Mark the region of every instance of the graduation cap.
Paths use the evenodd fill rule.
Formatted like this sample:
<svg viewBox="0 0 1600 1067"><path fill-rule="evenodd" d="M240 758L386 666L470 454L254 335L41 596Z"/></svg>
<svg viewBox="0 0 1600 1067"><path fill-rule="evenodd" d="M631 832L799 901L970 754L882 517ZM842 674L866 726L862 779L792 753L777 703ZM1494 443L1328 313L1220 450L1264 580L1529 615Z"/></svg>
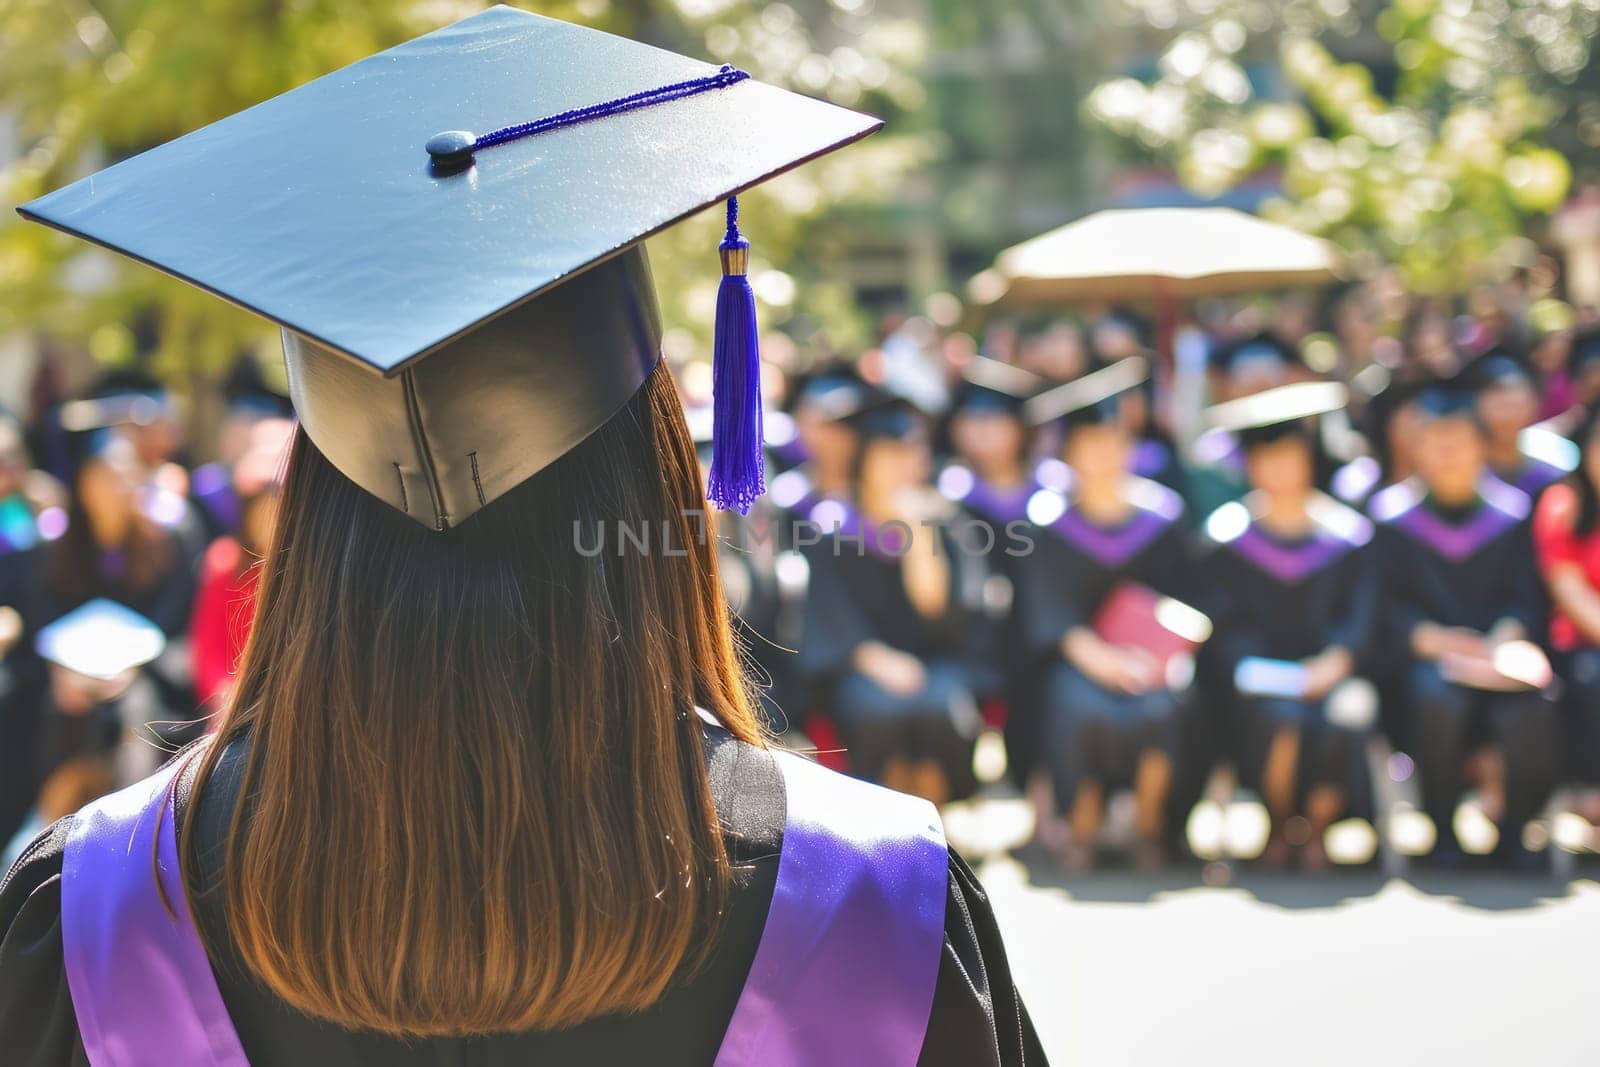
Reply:
<svg viewBox="0 0 1600 1067"><path fill-rule="evenodd" d="M230 414L250 418L293 418L293 409L289 398L268 384L256 359L246 356L239 359L223 383L223 392Z"/></svg>
<svg viewBox="0 0 1600 1067"><path fill-rule="evenodd" d="M155 623L121 604L105 598L95 598L40 629L36 638L36 648L41 657L85 677L110 681L128 671L158 659L166 647L166 637Z"/></svg>
<svg viewBox="0 0 1600 1067"><path fill-rule="evenodd" d="M1213 353L1211 362L1215 369L1231 377L1257 368L1280 376L1301 361L1296 353L1270 332L1264 331L1222 346Z"/></svg>
<svg viewBox="0 0 1600 1067"><path fill-rule="evenodd" d="M166 387L157 381L136 373L120 372L107 375L90 387L85 397L63 403L59 408L58 417L62 428L71 433L83 433L125 425L146 426L172 415L171 396Z"/></svg>
<svg viewBox="0 0 1600 1067"><path fill-rule="evenodd" d="M719 429L711 497L722 506L746 506L761 489L759 372L753 299L745 276L749 246L739 230L735 193L877 130L878 120L760 83L747 74L500 5L368 58L23 205L23 215L128 254L281 324L291 396L305 431L332 463L361 487L421 523L440 530L458 523L569 451L625 404L659 361L660 317L641 240L710 205L728 202L714 369Z"/></svg>
<svg viewBox="0 0 1600 1067"><path fill-rule="evenodd" d="M1574 332L1568 366L1569 372L1575 378L1581 376L1591 364L1600 363L1600 327L1591 327Z"/></svg>
<svg viewBox="0 0 1600 1067"><path fill-rule="evenodd" d="M1527 365L1502 349L1494 348L1482 355L1467 368L1466 374L1473 386L1480 392L1508 385L1534 388L1534 377Z"/></svg>
<svg viewBox="0 0 1600 1067"><path fill-rule="evenodd" d="M975 356L963 369L963 382L953 398L951 412L997 412L1021 418L1026 401L1041 390L1047 383L1042 377L1021 367L984 356Z"/></svg>
<svg viewBox="0 0 1600 1067"><path fill-rule="evenodd" d="M870 403L850 419L863 445L878 439L910 440L926 433L928 426L928 416L907 399L880 390Z"/></svg>
<svg viewBox="0 0 1600 1067"><path fill-rule="evenodd" d="M792 407L794 414L816 414L826 421L837 422L848 420L878 398L878 390L866 382L851 368L841 366L827 369L810 376L798 389Z"/></svg>
<svg viewBox="0 0 1600 1067"><path fill-rule="evenodd" d="M1150 377L1149 362L1142 356L1130 356L1078 378L1049 389L1029 399L1024 406L1025 420L1033 425L1040 425L1064 418L1068 427L1118 422L1121 416L1121 400L1124 394L1142 386Z"/></svg>
<svg viewBox="0 0 1600 1067"><path fill-rule="evenodd" d="M1306 433L1306 420L1343 409L1349 401L1349 391L1345 385L1335 382L1314 381L1289 384L1212 406L1205 411L1207 425L1230 432L1247 448Z"/></svg>
<svg viewBox="0 0 1600 1067"><path fill-rule="evenodd" d="M1415 408L1429 420L1456 418L1470 420L1476 424L1480 422L1475 392L1462 375L1449 379L1441 379L1426 383L1418 390L1413 401Z"/></svg>

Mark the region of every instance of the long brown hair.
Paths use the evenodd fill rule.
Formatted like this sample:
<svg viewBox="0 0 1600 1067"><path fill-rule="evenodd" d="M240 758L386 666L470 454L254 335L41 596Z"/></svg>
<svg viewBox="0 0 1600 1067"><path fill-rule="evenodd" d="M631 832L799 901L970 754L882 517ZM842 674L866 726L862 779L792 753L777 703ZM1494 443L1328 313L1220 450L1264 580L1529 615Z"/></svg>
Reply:
<svg viewBox="0 0 1600 1067"><path fill-rule="evenodd" d="M301 1012L347 1027L408 1035L452 1035L566 1027L596 1016L642 1010L705 957L728 886L729 866L706 776L697 703L747 742L762 740L733 644L704 520L698 463L669 372L659 368L623 410L566 456L456 528L437 533L392 510L345 479L301 433L293 443L273 544L265 558L255 622L223 724L197 769L202 785L228 743L247 736L250 744L222 869L225 917L241 958L269 989ZM184 866L192 893L198 880L194 837L184 834ZM634 534L619 551L618 525Z"/></svg>

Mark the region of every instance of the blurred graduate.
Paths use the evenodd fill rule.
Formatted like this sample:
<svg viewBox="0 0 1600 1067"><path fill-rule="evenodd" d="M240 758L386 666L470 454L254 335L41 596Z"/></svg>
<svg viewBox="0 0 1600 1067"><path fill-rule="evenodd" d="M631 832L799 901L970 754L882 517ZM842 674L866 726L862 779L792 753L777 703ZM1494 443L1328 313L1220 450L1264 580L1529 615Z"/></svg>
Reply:
<svg viewBox="0 0 1600 1067"><path fill-rule="evenodd" d="M1562 704L1562 748L1566 757L1561 770L1582 787L1581 810L1591 824L1600 824L1600 408L1590 412L1574 432L1573 440L1581 455L1580 468L1567 479L1547 488L1536 508L1533 529L1539 564L1550 594L1552 609L1548 637L1564 692Z"/></svg>
<svg viewBox="0 0 1600 1067"><path fill-rule="evenodd" d="M798 664L805 675L816 680L823 704L831 710L854 773L940 802L970 794L976 785L972 769L973 748L982 724L976 701L980 663L975 645L982 621L986 552L964 550L950 521L954 512L932 489L930 421L909 402L884 394L853 418L858 439L854 502L828 501L809 512L815 528L804 551L811 572Z"/></svg>
<svg viewBox="0 0 1600 1067"><path fill-rule="evenodd" d="M1485 428L1488 467L1494 475L1536 501L1544 490L1570 473L1578 463L1573 444L1549 428L1534 425L1539 409L1539 392L1531 372L1524 364L1497 350L1478 359L1469 371L1477 391L1478 410Z"/></svg>
<svg viewBox="0 0 1600 1067"><path fill-rule="evenodd" d="M1212 548L1204 562L1203 604L1215 627L1205 655L1215 691L1225 704L1229 743L1242 781L1261 794L1274 824L1264 859L1279 867L1294 858L1311 870L1326 864L1323 837L1331 823L1365 798L1362 729L1375 719L1375 694L1370 685L1352 685L1373 621L1375 589L1368 551L1373 526L1365 516L1318 492L1314 478L1318 437L1315 419L1343 407L1346 389L1337 383L1299 383L1216 406L1209 413L1211 424L1228 427L1240 440L1251 490L1242 501L1222 505L1203 526Z"/></svg>
<svg viewBox="0 0 1600 1067"><path fill-rule="evenodd" d="M1050 795L1042 814L1041 837L1073 869L1091 866L1109 792L1130 785L1135 793L1138 862L1148 866L1160 861L1178 742L1179 714L1192 692L1193 670L1168 670L1181 665L1177 649L1167 648L1151 609L1154 597L1184 597L1190 572L1181 498L1166 486L1130 474L1134 440L1125 423L1121 398L1149 375L1146 361L1134 356L1036 396L1030 403L1030 417L1040 424L1060 420L1065 432L1062 459L1071 479L1064 492L1035 496L1028 515L1037 528L1034 550L1022 560L1017 592L1023 638L1043 670L1039 732Z"/></svg>
<svg viewBox="0 0 1600 1067"><path fill-rule="evenodd" d="M1488 436L1471 391L1456 381L1427 386L1417 398L1416 476L1378 492L1371 501L1379 575L1379 630L1374 641L1397 678L1399 742L1416 760L1424 807L1437 834L1432 860L1446 867L1462 861L1455 825L1456 808L1470 785L1481 790L1484 811L1499 827L1499 859L1508 866L1525 867L1535 862L1522 841L1523 825L1538 812L1555 781L1557 713L1544 692L1550 667L1532 641L1542 640L1546 609L1529 531L1529 497L1488 473Z"/></svg>
<svg viewBox="0 0 1600 1067"><path fill-rule="evenodd" d="M963 370L963 382L947 415L946 432L953 457L938 476L938 488L972 524L968 535L990 565L983 605L978 663L989 675L979 680L980 691L1005 698L1007 712L1004 725L1009 772L1018 787L1025 787L1038 757L1038 657L1029 655L1021 630L1021 616L1016 610L1016 587L1026 569L1021 560L1033 547L1026 511L1034 496L1043 490L1031 460L1034 432L1025 417L1026 401L1047 387L1049 381L1021 368L979 355Z"/></svg>

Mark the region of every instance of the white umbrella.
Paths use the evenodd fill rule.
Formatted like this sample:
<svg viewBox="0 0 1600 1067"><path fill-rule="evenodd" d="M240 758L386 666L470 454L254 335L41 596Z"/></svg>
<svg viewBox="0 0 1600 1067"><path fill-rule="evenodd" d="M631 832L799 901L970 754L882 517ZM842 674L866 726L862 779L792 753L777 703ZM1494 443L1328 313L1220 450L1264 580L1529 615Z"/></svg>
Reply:
<svg viewBox="0 0 1600 1067"><path fill-rule="evenodd" d="M1101 211L1005 250L992 268L973 279L969 290L975 302L983 304L1058 304L1090 301L1155 302L1159 305L1175 300L1322 284L1339 277L1340 255L1331 243L1230 208L1157 208Z"/></svg>

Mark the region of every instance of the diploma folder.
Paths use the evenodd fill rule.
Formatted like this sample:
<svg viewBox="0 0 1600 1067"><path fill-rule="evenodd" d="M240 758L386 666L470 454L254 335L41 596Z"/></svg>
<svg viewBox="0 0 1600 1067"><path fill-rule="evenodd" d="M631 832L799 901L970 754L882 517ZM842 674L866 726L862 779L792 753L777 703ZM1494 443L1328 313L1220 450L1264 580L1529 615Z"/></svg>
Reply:
<svg viewBox="0 0 1600 1067"><path fill-rule="evenodd" d="M1141 649L1149 653L1160 663L1165 676L1172 677L1172 668L1178 659L1192 661L1193 652L1211 636L1212 626L1210 619L1198 610L1136 582L1124 582L1114 588L1093 619L1092 628L1100 638L1110 644Z"/></svg>

